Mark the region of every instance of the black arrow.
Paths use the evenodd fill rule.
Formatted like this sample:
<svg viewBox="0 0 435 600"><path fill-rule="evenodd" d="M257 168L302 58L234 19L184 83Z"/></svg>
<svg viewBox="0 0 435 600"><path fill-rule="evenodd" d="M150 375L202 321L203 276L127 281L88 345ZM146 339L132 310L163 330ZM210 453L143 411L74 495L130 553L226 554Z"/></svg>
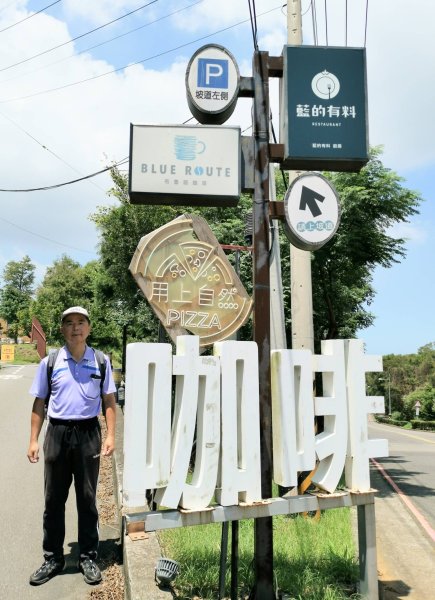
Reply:
<svg viewBox="0 0 435 600"><path fill-rule="evenodd" d="M311 212L313 217L319 217L322 213L316 201L323 202L325 197L321 195L317 192L305 186L302 186L302 190L300 204L299 209L304 210L308 207Z"/></svg>

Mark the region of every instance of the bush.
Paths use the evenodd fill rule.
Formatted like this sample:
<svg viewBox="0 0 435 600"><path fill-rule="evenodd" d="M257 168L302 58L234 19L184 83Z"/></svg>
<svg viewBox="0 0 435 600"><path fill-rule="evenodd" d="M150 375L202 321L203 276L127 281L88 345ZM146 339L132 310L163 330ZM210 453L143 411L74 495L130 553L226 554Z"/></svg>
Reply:
<svg viewBox="0 0 435 600"><path fill-rule="evenodd" d="M403 420L403 419L402 415L400 411L393 411L391 417L392 420L398 421Z"/></svg>
<svg viewBox="0 0 435 600"><path fill-rule="evenodd" d="M411 420L412 429L417 429L424 430L435 431L435 421L425 421L418 419L413 419L415 420Z"/></svg>
<svg viewBox="0 0 435 600"><path fill-rule="evenodd" d="M382 423L389 424L401 427L405 427L409 422L405 420L395 419L388 417L379 415L375 415L375 417L376 421Z"/></svg>

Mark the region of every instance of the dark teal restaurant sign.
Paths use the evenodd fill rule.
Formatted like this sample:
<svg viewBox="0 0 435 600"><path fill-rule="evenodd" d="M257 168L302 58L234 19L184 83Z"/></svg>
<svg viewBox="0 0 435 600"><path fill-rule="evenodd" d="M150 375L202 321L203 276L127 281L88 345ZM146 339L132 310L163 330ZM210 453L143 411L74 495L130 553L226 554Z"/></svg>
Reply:
<svg viewBox="0 0 435 600"><path fill-rule="evenodd" d="M366 57L364 48L347 48L303 46L285 46L283 52L283 75L281 117L281 141L284 145L284 167L294 169L313 170L358 171L368 160L367 94L366 77Z"/></svg>

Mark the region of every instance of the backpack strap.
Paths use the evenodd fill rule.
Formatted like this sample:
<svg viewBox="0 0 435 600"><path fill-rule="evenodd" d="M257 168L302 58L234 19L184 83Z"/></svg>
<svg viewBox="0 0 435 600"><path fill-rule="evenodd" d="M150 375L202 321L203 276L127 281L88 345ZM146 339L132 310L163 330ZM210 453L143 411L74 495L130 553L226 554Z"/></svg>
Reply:
<svg viewBox="0 0 435 600"><path fill-rule="evenodd" d="M47 409L49 401L51 395L52 381L52 375L58 354L59 354L59 348L49 354L48 358L47 367L47 375L48 391L47 395L45 399L45 408Z"/></svg>
<svg viewBox="0 0 435 600"><path fill-rule="evenodd" d="M103 393L103 389L106 373L106 362L104 353L100 350L92 348L94 352L100 372L101 377L100 382L100 394L102 398Z"/></svg>

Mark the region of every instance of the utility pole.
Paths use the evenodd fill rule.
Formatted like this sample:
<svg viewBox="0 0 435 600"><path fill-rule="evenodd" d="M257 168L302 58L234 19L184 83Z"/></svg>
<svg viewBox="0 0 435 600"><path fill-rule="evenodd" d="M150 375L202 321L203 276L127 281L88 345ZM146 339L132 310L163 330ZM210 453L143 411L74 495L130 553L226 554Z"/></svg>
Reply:
<svg viewBox="0 0 435 600"><path fill-rule="evenodd" d="M291 297L292 349L308 349L314 352L313 311L312 299L311 252L301 250L290 244ZM290 45L302 45L302 39L301 0L290 0L287 4L287 40ZM298 172L289 171L289 186L297 176Z"/></svg>

